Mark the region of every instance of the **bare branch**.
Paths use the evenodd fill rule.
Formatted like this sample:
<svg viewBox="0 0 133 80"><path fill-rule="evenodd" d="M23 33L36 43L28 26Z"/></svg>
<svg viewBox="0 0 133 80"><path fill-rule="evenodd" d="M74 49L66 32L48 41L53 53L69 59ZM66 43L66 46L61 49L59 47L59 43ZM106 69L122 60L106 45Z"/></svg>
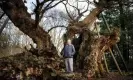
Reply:
<svg viewBox="0 0 133 80"><path fill-rule="evenodd" d="M68 0L67 2L66 0L67 3L65 3L67 4L63 3L64 5L69 18L73 21L75 21L72 17L68 10L66 4L67 6Z"/></svg>
<svg viewBox="0 0 133 80"><path fill-rule="evenodd" d="M50 5L55 1L53 0L40 12L43 13L48 10L56 6L60 3L64 1L66 0L61 0L53 5L51 7Z"/></svg>
<svg viewBox="0 0 133 80"><path fill-rule="evenodd" d="M67 28L66 26L62 25L57 25L59 26L55 26L49 29L48 32L49 33L52 29L60 27Z"/></svg>
<svg viewBox="0 0 133 80"><path fill-rule="evenodd" d="M43 2L39 2L39 0L36 0L37 5L33 4L37 7L34 9L35 15L35 27L37 27L39 23L40 20L42 19L43 15L45 12L46 11L54 7L63 1L65 0L58 1L60 2L54 4L54 5L51 6L51 4L56 0L47 0L49 1L44 0ZM42 9L44 4L47 2L49 2L50 1L52 2L48 3L44 9Z"/></svg>
<svg viewBox="0 0 133 80"><path fill-rule="evenodd" d="M9 18L5 18L7 19L4 21L4 23L0 29L0 36L3 30L6 26L9 20Z"/></svg>
<svg viewBox="0 0 133 80"><path fill-rule="evenodd" d="M81 12L81 9L78 8L78 0L77 2L77 7L72 5L69 3L67 4L70 6L74 8L78 11L78 17L74 20L78 21L79 21L79 20L83 15L84 13L88 11L89 6L89 2L88 0L88 5L86 9L85 10Z"/></svg>
<svg viewBox="0 0 133 80"><path fill-rule="evenodd" d="M32 2L32 3L36 8L37 5L36 4Z"/></svg>
<svg viewBox="0 0 133 80"><path fill-rule="evenodd" d="M45 10L54 2L52 1L48 4L47 5L44 9Z"/></svg>
<svg viewBox="0 0 133 80"><path fill-rule="evenodd" d="M78 20L82 17L84 13L88 11L89 7L89 4L88 4L86 9L83 11L78 13L78 17L76 19Z"/></svg>
<svg viewBox="0 0 133 80"><path fill-rule="evenodd" d="M36 3L39 4L40 4L39 0L36 0Z"/></svg>
<svg viewBox="0 0 133 80"><path fill-rule="evenodd" d="M88 0L87 4L88 3L87 7L82 13L81 11L82 14L88 11L90 2Z"/></svg>
<svg viewBox="0 0 133 80"><path fill-rule="evenodd" d="M0 20L4 15L5 13L4 13L0 16Z"/></svg>
<svg viewBox="0 0 133 80"><path fill-rule="evenodd" d="M50 5L56 0L51 0L51 2L43 9L41 11L40 20L42 18L44 13L48 10L56 6L60 3L66 0L62 0L58 2L51 6Z"/></svg>

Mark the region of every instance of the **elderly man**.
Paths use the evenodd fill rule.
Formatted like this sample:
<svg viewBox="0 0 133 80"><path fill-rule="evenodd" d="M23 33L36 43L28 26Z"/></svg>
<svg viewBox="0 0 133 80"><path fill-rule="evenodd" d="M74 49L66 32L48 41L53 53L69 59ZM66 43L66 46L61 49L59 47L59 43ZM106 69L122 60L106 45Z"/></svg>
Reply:
<svg viewBox="0 0 133 80"><path fill-rule="evenodd" d="M75 49L73 45L71 44L71 40L69 38L67 41L67 45L66 43L63 49L63 56L65 59L66 71L69 73L73 72L73 56L75 53Z"/></svg>

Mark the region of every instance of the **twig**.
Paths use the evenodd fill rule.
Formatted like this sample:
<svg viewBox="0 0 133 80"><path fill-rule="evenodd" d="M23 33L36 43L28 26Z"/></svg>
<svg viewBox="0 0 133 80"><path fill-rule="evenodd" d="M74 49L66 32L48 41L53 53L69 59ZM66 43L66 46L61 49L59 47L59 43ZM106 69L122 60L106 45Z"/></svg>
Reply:
<svg viewBox="0 0 133 80"><path fill-rule="evenodd" d="M60 25L56 26L55 26L49 29L48 32L49 33L52 29L60 27L67 28L67 27L63 25L59 26Z"/></svg>
<svg viewBox="0 0 133 80"><path fill-rule="evenodd" d="M5 13L4 13L0 16L0 20L4 15Z"/></svg>

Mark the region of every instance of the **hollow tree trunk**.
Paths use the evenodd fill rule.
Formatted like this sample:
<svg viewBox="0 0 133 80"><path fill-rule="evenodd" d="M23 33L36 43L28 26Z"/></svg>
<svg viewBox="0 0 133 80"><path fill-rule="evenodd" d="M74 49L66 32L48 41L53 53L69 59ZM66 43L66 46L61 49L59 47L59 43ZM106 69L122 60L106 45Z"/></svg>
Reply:
<svg viewBox="0 0 133 80"><path fill-rule="evenodd" d="M98 67L102 66L101 65L101 59L103 54L106 49L107 51L108 46L112 46L111 45L113 44L110 42L114 41L113 43L117 43L116 42L110 38L109 42L108 43L107 41L108 45L105 44L105 45L101 43L102 41L102 39L98 39L94 37L97 35L94 35L92 31L90 31L91 26L92 28L93 22L94 24L96 20L98 15L103 11L103 7L101 6L97 6L96 8L92 10L88 16L82 21L70 23L68 27L68 37L72 38L75 34L84 34L82 35L82 39L81 44L78 45L80 45L79 54L78 61L79 65L77 66L82 66L82 70L84 70L84 73L82 74L86 74L84 75L90 77L94 76L95 72L98 71ZM107 46L105 49L104 48L104 46ZM103 50L101 50L102 48ZM115 36L114 37L115 39Z"/></svg>
<svg viewBox="0 0 133 80"><path fill-rule="evenodd" d="M88 31L84 31L83 36L83 40L80 46L79 53L80 53L79 58L80 56L79 62L84 64L83 65L82 67L84 71L85 76L91 77L94 76L96 70L97 71L98 71L98 67L97 60L99 58L97 58L100 51L99 48L99 41L95 39L93 34L91 33L93 32Z"/></svg>
<svg viewBox="0 0 133 80"><path fill-rule="evenodd" d="M94 38L95 38L93 34L94 33L90 31L90 29L95 21L96 21L98 15L102 12L103 8L101 7L96 7L96 8L92 10L88 16L82 21L81 21L74 23L70 23L68 27L68 37L71 38L76 34L79 33L77 34L82 34L82 39L81 44L79 44L80 46L78 60L78 64L79 62L78 66L80 66L80 69L84 70L83 74L86 76L90 77L94 76L96 69L98 72L98 68L97 59L99 58L97 58L100 51L99 50L99 41L95 40Z"/></svg>

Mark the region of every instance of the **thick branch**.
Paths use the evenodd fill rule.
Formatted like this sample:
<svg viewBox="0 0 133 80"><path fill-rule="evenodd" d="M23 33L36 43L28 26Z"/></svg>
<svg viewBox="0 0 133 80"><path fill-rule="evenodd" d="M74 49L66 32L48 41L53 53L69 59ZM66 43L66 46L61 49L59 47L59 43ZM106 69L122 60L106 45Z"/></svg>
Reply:
<svg viewBox="0 0 133 80"><path fill-rule="evenodd" d="M88 26L93 24L93 21L94 23L100 13L104 10L103 9L102 7L98 7L94 9L90 12L90 13L83 21L84 24L88 25Z"/></svg>
<svg viewBox="0 0 133 80"><path fill-rule="evenodd" d="M54 7L63 1L65 0L62 0L58 2L53 5L51 4L53 4L55 0L46 0L48 1L45 0L41 2L38 1L40 0L36 0L37 5L35 5L36 7L34 11L35 13L35 27L37 27L39 23L39 22L42 18L44 13L48 10ZM44 8L43 7L45 3L46 3L49 2Z"/></svg>
<svg viewBox="0 0 133 80"><path fill-rule="evenodd" d="M41 16L40 16L42 19L44 12L45 12L50 9L58 5L60 3L66 0L62 0L54 4L54 5L51 5L53 2L53 0L44 9L41 10ZM50 6L51 5L51 6Z"/></svg>
<svg viewBox="0 0 133 80"><path fill-rule="evenodd" d="M0 20L4 15L5 13L4 13L0 16Z"/></svg>
<svg viewBox="0 0 133 80"><path fill-rule="evenodd" d="M33 39L34 42L37 43L37 48L40 49L47 50L51 51L49 50L54 50L56 51L53 45L50 41L50 37L46 31L45 31L39 26L36 28L34 28L35 22L32 18L31 20L30 14L28 13L26 8L22 0L1 0L4 1L1 5L0 3L0 6L10 19L14 24L16 26L23 32Z"/></svg>
<svg viewBox="0 0 133 80"><path fill-rule="evenodd" d="M36 0L37 5L35 11L34 9L35 15L35 27L37 27L39 23L39 19L40 11L39 13L40 7L39 2L40 1Z"/></svg>

